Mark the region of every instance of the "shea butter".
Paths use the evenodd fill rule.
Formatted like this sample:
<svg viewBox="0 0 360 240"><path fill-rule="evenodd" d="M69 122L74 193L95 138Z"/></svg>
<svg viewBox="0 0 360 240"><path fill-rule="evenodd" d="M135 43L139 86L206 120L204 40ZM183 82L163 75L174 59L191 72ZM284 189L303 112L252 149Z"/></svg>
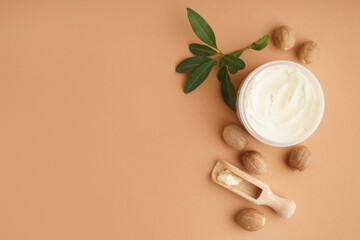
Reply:
<svg viewBox="0 0 360 240"><path fill-rule="evenodd" d="M224 170L220 171L218 176L217 179L218 181L223 183L229 186L238 185L242 180L241 178L233 174L228 170Z"/></svg>
<svg viewBox="0 0 360 240"><path fill-rule="evenodd" d="M298 64L287 61L276 61L262 65L251 73L244 82L239 95L239 116L244 126L254 137L263 142L275 146L290 146L301 142L311 135L320 123L324 109L324 97L319 83L314 75L304 67Z"/></svg>

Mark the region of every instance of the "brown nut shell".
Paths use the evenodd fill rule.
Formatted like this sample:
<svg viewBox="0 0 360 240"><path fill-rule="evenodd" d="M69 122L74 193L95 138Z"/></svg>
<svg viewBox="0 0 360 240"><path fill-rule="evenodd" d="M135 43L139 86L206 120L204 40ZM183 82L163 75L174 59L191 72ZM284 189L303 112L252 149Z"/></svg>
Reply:
<svg viewBox="0 0 360 240"><path fill-rule="evenodd" d="M298 52L298 57L301 62L307 64L309 64L315 61L318 57L320 49L319 46L316 42L312 41L307 41L301 46Z"/></svg>
<svg viewBox="0 0 360 240"><path fill-rule="evenodd" d="M249 208L241 210L237 215L236 218L237 223L244 229L248 231L255 231L259 230L264 226L266 219L264 213L257 209Z"/></svg>
<svg viewBox="0 0 360 240"><path fill-rule="evenodd" d="M311 158L310 160L311 153L309 149L305 146L298 146L291 151L288 161L288 165L295 171L302 171L307 168L310 164L311 162Z"/></svg>
<svg viewBox="0 0 360 240"><path fill-rule="evenodd" d="M246 146L247 146L249 139L249 134L241 127L237 125L233 124L230 125L224 128L223 133L223 138L226 143L226 144L235 149L241 150L242 149Z"/></svg>
<svg viewBox="0 0 360 240"><path fill-rule="evenodd" d="M290 49L294 47L296 41L294 31L288 26L281 26L275 30L274 35L274 42L277 47L282 50L286 50Z"/></svg>
<svg viewBox="0 0 360 240"><path fill-rule="evenodd" d="M244 153L242 157L242 162L244 166L247 170L248 172L259 175L267 172L267 163L265 159L262 155L262 154L256 151L251 150Z"/></svg>

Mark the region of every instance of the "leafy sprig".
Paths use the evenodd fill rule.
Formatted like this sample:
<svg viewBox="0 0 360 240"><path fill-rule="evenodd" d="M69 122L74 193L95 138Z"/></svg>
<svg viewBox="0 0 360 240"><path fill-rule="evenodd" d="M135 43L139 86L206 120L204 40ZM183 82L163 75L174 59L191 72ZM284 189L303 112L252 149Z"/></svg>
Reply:
<svg viewBox="0 0 360 240"><path fill-rule="evenodd" d="M190 8L187 8L187 13L189 21L194 32L206 45L195 43L190 44L189 47L190 52L197 56L188 58L179 63L176 68L176 72L183 73L190 73L190 74L185 84L184 92L188 93L196 89L207 78L214 66L219 65L220 69L218 75L218 79L221 84L221 93L225 103L234 111L236 111L236 93L229 74L236 74L239 70L243 70L246 66L244 62L240 57L245 50L252 49L258 51L262 50L268 45L269 39L269 34L265 35L257 41L244 48L228 54L225 54L217 47L215 35L209 24L200 15ZM208 58L212 56L215 58Z"/></svg>

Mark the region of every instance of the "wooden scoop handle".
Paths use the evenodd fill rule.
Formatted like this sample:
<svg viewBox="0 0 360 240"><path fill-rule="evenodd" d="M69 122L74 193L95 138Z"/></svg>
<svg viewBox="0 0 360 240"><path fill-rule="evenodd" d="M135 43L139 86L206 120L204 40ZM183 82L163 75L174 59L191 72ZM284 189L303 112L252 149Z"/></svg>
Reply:
<svg viewBox="0 0 360 240"><path fill-rule="evenodd" d="M284 218L290 218L293 214L296 208L296 203L292 200L280 197L270 191L269 190L267 199L264 203L264 205L266 205L270 207L277 212L277 214Z"/></svg>

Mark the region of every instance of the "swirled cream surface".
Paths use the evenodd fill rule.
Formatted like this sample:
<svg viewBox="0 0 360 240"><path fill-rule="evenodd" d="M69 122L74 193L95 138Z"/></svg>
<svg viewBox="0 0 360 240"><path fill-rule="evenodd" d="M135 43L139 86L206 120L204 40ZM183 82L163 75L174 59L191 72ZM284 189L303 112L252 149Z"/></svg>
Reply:
<svg viewBox="0 0 360 240"><path fill-rule="evenodd" d="M320 112L320 97L316 88L312 80L308 78L306 74L294 67L286 65L278 65L266 68L258 73L251 82L247 90L245 97L245 111L248 122L254 130L264 138L277 142L283 142L292 141L301 137L310 131L318 119Z"/></svg>

